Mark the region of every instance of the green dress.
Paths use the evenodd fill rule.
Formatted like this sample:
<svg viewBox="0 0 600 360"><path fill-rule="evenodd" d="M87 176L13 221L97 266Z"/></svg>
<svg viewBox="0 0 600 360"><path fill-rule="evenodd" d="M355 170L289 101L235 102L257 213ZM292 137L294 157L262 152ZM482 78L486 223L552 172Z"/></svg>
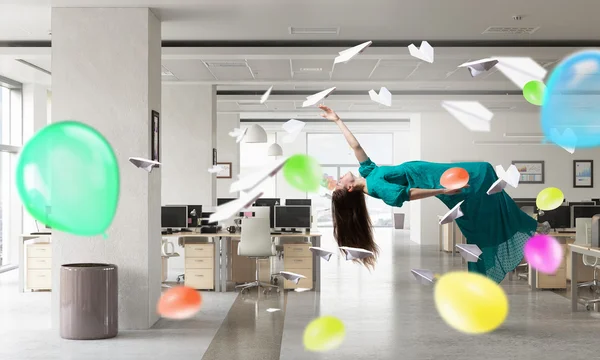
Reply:
<svg viewBox="0 0 600 360"><path fill-rule="evenodd" d="M450 168L457 167L465 169L469 174L469 187L454 195L436 195L450 210L463 199L464 201L460 207L464 215L455 220L469 244L476 244L483 252L478 263L468 263L469 271L477 272L487 276L498 283L522 261L524 244L536 231L537 221L523 212L506 192L502 191L492 195L486 195L487 191L498 178L494 169L488 162L470 162L446 164L417 161L408 162L395 166L378 166L369 159L360 164L359 172L366 180L369 195L382 200L388 205L399 207L409 198L411 188L430 189L438 189L443 188L440 184L441 175ZM429 219L432 226L437 219Z"/></svg>

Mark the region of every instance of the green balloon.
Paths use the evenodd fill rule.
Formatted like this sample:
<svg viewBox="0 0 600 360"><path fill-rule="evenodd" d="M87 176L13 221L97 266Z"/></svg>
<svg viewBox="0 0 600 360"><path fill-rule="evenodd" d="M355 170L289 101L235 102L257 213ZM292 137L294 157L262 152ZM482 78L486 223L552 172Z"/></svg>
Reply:
<svg viewBox="0 0 600 360"><path fill-rule="evenodd" d="M543 105L543 103L546 87L544 83L536 80L528 81L523 88L523 95L526 100L531 104L539 106Z"/></svg>
<svg viewBox="0 0 600 360"><path fill-rule="evenodd" d="M102 235L113 221L119 199L119 171L117 159L109 143L100 133L91 127L82 123L73 121L65 121L51 124L42 129L27 142L21 151L16 170L16 183L19 195L27 211L37 220L57 230L84 236Z"/></svg>
<svg viewBox="0 0 600 360"><path fill-rule="evenodd" d="M310 192L318 192L323 175L320 165L315 159L309 156L301 154L297 154L290 157L283 166L283 175L289 185L301 191Z"/></svg>
<svg viewBox="0 0 600 360"><path fill-rule="evenodd" d="M322 316L311 321L305 328L303 336L303 342L306 350L317 352L322 352L336 349L341 345L345 337L345 328L343 322L337 318L332 316Z"/></svg>

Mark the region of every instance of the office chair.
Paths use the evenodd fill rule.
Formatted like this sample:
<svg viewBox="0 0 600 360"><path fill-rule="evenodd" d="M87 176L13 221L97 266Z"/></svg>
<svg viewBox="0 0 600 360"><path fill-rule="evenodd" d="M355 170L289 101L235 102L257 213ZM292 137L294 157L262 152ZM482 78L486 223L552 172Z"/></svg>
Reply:
<svg viewBox="0 0 600 360"><path fill-rule="evenodd" d="M269 217L256 217L254 218L247 218L242 220L242 229L240 241L238 248L238 255L250 258L255 259L256 263L256 274L255 281L241 285L236 286L236 289L240 289L242 293L246 293L252 288L263 288L264 293L270 292L275 287L279 293L279 287L259 281L259 260L264 259L268 259L276 254L275 247L271 239Z"/></svg>
<svg viewBox="0 0 600 360"><path fill-rule="evenodd" d="M162 271L162 288L169 288L172 286L167 285L166 282L168 274L168 260L174 257L178 257L181 255L175 251L174 244L167 239L168 238L163 238L161 244L161 249ZM184 275L179 275L177 278L177 282L179 285L181 277L183 279Z"/></svg>

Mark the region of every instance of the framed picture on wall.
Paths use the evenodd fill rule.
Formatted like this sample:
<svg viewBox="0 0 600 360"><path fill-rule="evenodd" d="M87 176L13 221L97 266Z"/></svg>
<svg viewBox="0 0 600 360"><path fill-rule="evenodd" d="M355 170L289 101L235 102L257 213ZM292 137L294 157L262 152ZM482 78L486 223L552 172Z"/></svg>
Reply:
<svg viewBox="0 0 600 360"><path fill-rule="evenodd" d="M217 162L217 166L223 167L222 168L222 170L218 172L216 177L218 178L227 179L231 179L232 177L232 163L230 162Z"/></svg>
<svg viewBox="0 0 600 360"><path fill-rule="evenodd" d="M544 161L512 161L512 164L515 165L520 174L520 184L544 184L545 180L545 174Z"/></svg>
<svg viewBox="0 0 600 360"><path fill-rule="evenodd" d="M593 188L593 160L573 160L573 188Z"/></svg>
<svg viewBox="0 0 600 360"><path fill-rule="evenodd" d="M160 116L157 111L152 110L151 115L151 160L155 161L160 162Z"/></svg>

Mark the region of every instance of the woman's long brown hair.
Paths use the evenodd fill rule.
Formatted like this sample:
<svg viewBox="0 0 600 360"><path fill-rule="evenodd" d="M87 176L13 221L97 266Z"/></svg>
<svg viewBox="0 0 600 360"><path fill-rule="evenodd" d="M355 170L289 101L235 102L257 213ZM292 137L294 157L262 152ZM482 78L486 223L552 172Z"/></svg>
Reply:
<svg viewBox="0 0 600 360"><path fill-rule="evenodd" d="M370 217L367 208L364 193L358 189L351 191L344 189L336 189L332 195L332 215L333 221L334 235L339 247L344 246L364 249L373 252L376 256L354 261L360 262L368 268L374 268L379 251L379 247L375 244Z"/></svg>

